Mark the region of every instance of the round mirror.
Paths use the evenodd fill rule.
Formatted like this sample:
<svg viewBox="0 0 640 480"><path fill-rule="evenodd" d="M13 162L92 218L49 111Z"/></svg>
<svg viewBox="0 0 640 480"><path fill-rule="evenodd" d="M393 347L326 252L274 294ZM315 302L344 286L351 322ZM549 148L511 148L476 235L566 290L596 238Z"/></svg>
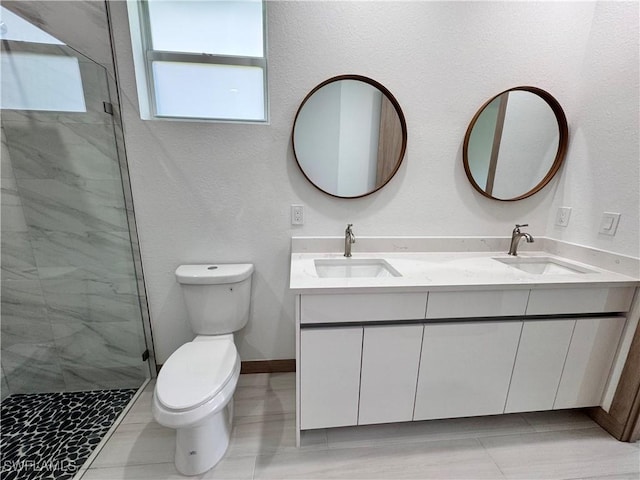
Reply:
<svg viewBox="0 0 640 480"><path fill-rule="evenodd" d="M374 80L359 75L345 75L332 78L315 87L306 97L299 108L294 123L292 136L294 155L303 174L317 188L330 195L342 198L353 198L365 196L382 188L396 173L404 156L407 138L406 123L398 102L386 88Z"/></svg>
<svg viewBox="0 0 640 480"><path fill-rule="evenodd" d="M523 86L510 89L497 95L484 104L472 119L465 136L463 150L463 159L465 171L473 187L486 197L504 201L519 200L530 196L542 189L557 172L564 158L568 140L568 129L565 115L559 103L546 91L533 87Z"/></svg>

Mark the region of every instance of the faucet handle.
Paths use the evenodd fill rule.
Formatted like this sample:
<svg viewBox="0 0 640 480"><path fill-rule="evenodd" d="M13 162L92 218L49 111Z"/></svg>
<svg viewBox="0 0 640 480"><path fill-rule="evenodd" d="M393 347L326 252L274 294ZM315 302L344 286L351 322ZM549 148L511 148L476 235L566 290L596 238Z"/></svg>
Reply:
<svg viewBox="0 0 640 480"><path fill-rule="evenodd" d="M527 227L530 225L528 224L516 224L515 226L516 228Z"/></svg>

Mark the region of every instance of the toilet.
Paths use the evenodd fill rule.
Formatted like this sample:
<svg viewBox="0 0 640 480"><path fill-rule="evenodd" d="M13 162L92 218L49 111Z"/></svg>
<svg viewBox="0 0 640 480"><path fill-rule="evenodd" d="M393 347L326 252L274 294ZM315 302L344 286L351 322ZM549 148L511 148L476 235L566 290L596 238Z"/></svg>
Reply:
<svg viewBox="0 0 640 480"><path fill-rule="evenodd" d="M180 265L175 272L177 281L181 285L191 326L196 338L178 348L166 361L158 375L152 401L152 412L155 419L160 425L176 429L176 443L175 464L178 471L185 475L198 475L212 468L223 458L229 443L233 417L233 396L239 376L241 362L234 343L233 333L246 325L249 316L252 264L210 264L206 265Z"/></svg>

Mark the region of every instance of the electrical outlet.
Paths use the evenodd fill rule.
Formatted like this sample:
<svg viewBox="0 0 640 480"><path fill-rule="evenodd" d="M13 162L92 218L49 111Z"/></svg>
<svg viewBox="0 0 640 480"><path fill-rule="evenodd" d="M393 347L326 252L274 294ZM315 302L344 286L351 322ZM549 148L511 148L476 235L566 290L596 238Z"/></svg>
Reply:
<svg viewBox="0 0 640 480"><path fill-rule="evenodd" d="M571 213L571 207L559 207L556 214L555 225L564 227L568 226L569 221Z"/></svg>
<svg viewBox="0 0 640 480"><path fill-rule="evenodd" d="M604 212L602 218L600 225L599 232L601 234L615 236L621 214L619 213Z"/></svg>
<svg viewBox="0 0 640 480"><path fill-rule="evenodd" d="M303 205L291 205L291 224L294 225L303 225L304 223L304 209Z"/></svg>

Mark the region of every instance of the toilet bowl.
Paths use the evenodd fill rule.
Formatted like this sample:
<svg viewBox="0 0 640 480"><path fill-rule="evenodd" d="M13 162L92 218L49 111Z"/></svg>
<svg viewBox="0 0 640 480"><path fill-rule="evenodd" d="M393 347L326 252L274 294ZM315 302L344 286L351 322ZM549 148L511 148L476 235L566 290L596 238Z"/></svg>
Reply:
<svg viewBox="0 0 640 480"><path fill-rule="evenodd" d="M239 378L241 363L234 341L233 333L246 325L249 313L250 286L253 264L228 264L224 265L182 265L176 271L176 278L182 287L192 329L197 336L194 340L179 347L167 360L158 374L152 401L152 414L159 424L176 430L175 467L183 475L198 475L214 467L224 456L230 441L233 416L233 395Z"/></svg>
<svg viewBox="0 0 640 480"><path fill-rule="evenodd" d="M231 434L233 414L233 395L239 376L241 363L234 344L232 335L211 337L198 337L193 341L182 346L166 361L157 379L152 404L152 412L157 422L163 426L176 429L176 443L175 464L178 471L185 475L198 475L210 469L220 461L227 449Z"/></svg>

